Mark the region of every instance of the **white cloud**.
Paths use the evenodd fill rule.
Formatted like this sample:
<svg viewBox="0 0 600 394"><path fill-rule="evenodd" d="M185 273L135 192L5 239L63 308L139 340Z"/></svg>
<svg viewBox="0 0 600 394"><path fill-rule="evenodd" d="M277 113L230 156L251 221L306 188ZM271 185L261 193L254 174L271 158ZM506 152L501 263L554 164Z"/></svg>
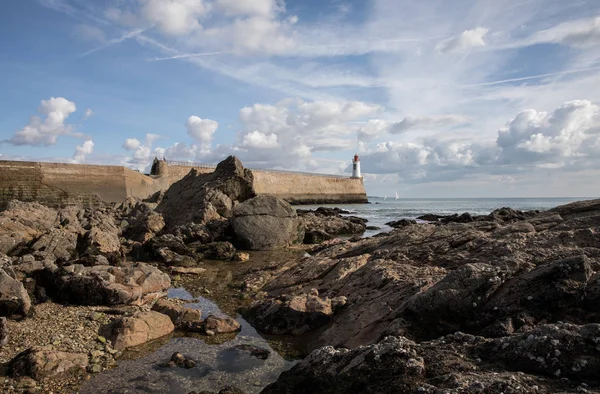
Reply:
<svg viewBox="0 0 600 394"><path fill-rule="evenodd" d="M587 18L566 22L542 31L536 33L528 40L530 44L537 43L561 43L578 47L585 48L600 45L600 16L593 18Z"/></svg>
<svg viewBox="0 0 600 394"><path fill-rule="evenodd" d="M522 111L503 128L498 133L497 145L501 149L500 160L501 164L521 164L525 163L538 164L550 164L561 165L567 161L579 161L589 159L587 149L600 141L600 129L597 128L598 122L599 107L586 100L578 100L565 103L551 113L541 112L534 110Z"/></svg>
<svg viewBox="0 0 600 394"><path fill-rule="evenodd" d="M197 18L205 14L206 10L203 0L143 0L141 12L144 18L150 22L155 23L162 32L168 35L174 36L185 35L202 28Z"/></svg>
<svg viewBox="0 0 600 394"><path fill-rule="evenodd" d="M28 124L22 129L17 132L8 142L17 145L48 146L56 143L58 136L63 135L69 135L80 136L72 131L72 126L64 124L69 115L76 111L76 104L62 97L53 97L48 100L42 100L38 112L46 118L43 119L37 116L32 116Z"/></svg>
<svg viewBox="0 0 600 394"><path fill-rule="evenodd" d="M366 150L361 156L364 173L397 173L401 180L422 183L462 179L475 174L485 174L491 176L530 172L534 168L549 170L567 167L575 170L579 169L600 168L599 148L600 144L600 107L584 99L565 103L551 112L538 111L533 109L521 111L502 128L498 131L496 142L463 142L456 140L441 141L436 139L429 139L419 143L390 142L380 143Z"/></svg>
<svg viewBox="0 0 600 394"><path fill-rule="evenodd" d="M271 149L279 147L276 134L271 134L267 135L255 130L243 136L242 146L249 148Z"/></svg>
<svg viewBox="0 0 600 394"><path fill-rule="evenodd" d="M390 133L397 134L405 132L412 129L428 129L445 128L467 123L469 121L466 117L458 115L442 115L438 116L428 116L406 117L399 122L393 124L390 129Z"/></svg>
<svg viewBox="0 0 600 394"><path fill-rule="evenodd" d="M75 152L73 156L73 162L77 163L81 163L84 162L87 156L93 153L94 144L92 140L86 140L80 145L76 146L76 148Z"/></svg>
<svg viewBox="0 0 600 394"><path fill-rule="evenodd" d="M142 145L140 141L138 139L134 138L127 138L123 145L123 148L129 151L133 151L137 149Z"/></svg>
<svg viewBox="0 0 600 394"><path fill-rule="evenodd" d="M458 36L440 42L436 48L440 53L449 53L464 52L477 47L482 47L486 45L484 38L490 30L482 27L478 27L474 29L465 31Z"/></svg>
<svg viewBox="0 0 600 394"><path fill-rule="evenodd" d="M88 108L85 113L83 119L85 120L89 118L94 114L92 110L89 108Z"/></svg>
<svg viewBox="0 0 600 394"><path fill-rule="evenodd" d="M212 140L213 135L216 131L218 127L218 122L208 119L202 119L196 116L190 116L186 122L186 126L188 135L198 142L202 144L210 144Z"/></svg>

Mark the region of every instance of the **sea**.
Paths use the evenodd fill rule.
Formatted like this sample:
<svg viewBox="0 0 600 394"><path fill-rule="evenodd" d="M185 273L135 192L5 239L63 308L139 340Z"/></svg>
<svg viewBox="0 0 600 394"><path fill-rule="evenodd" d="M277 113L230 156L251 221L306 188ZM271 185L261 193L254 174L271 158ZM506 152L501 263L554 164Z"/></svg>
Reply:
<svg viewBox="0 0 600 394"><path fill-rule="evenodd" d="M567 204L572 202L592 199L583 197L561 198L456 198L446 199L430 198L410 199L402 198L398 199L378 197L369 197L369 204L363 204L304 205L296 207L303 209L315 209L320 206L337 207L352 212L352 215L367 219L369 226L379 227L379 230L369 230L363 235L366 237L374 235L380 232L392 230L385 223L401 219L415 219L419 216L430 213L443 215L460 214L467 212L473 215L486 215L499 208L508 207L518 210L547 210L560 205Z"/></svg>

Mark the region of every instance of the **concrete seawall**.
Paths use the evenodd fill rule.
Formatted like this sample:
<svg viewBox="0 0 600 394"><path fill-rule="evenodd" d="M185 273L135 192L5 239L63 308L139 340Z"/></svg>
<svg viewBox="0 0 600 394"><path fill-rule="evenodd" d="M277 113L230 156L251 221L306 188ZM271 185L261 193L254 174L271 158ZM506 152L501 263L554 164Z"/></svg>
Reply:
<svg viewBox="0 0 600 394"><path fill-rule="evenodd" d="M24 201L37 201L50 205L59 205L81 203L88 205L101 201L110 202L120 202L129 197L145 198L161 190L166 190L170 185L184 177L195 167L164 165L160 173L155 175L145 175L122 166L82 165L76 164L10 161L0 161L0 205L15 198ZM259 195L273 195L284 199L291 203L301 204L320 203L366 203L367 199L362 179L356 179L331 176L276 172L265 170L252 170L255 178L255 189ZM195 169L202 173L213 172L212 168L203 167Z"/></svg>

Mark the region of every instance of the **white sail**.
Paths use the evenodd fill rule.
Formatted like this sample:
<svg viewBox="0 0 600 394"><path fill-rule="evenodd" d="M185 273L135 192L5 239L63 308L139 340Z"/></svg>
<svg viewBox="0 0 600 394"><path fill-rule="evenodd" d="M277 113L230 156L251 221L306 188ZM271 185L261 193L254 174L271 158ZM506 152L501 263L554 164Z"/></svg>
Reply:
<svg viewBox="0 0 600 394"><path fill-rule="evenodd" d="M398 199L399 199L398 193L396 191L395 196L396 201Z"/></svg>
<svg viewBox="0 0 600 394"><path fill-rule="evenodd" d="M387 199L387 195L385 195L384 198L385 201Z"/></svg>

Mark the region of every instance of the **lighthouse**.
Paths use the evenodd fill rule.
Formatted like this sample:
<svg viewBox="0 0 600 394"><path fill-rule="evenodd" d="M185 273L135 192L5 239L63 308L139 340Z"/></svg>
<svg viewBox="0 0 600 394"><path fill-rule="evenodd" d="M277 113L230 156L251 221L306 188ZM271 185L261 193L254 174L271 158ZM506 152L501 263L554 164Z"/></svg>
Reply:
<svg viewBox="0 0 600 394"><path fill-rule="evenodd" d="M361 178L360 161L358 154L355 154L352 163L352 178Z"/></svg>

